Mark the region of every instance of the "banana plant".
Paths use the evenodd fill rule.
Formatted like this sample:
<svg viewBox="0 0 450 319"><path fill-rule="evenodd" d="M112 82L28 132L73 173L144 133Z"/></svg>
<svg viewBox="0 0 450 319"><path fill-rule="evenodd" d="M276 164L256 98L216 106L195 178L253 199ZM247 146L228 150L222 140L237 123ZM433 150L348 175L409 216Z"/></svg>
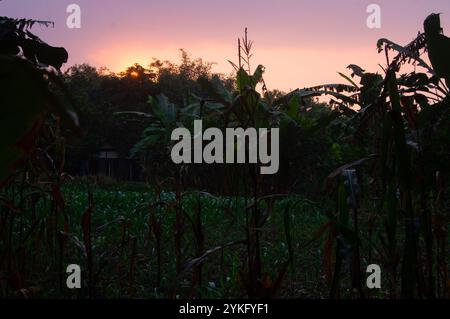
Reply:
<svg viewBox="0 0 450 319"><path fill-rule="evenodd" d="M52 48L33 35L29 30L34 24L43 24L47 26L50 23L30 20L15 20L3 17L0 20L0 87L2 91L0 98L0 106L2 114L0 122L0 185L5 183L20 166L25 156L31 152L36 145L37 136L50 115L62 118L74 131L79 125L77 115L65 105L50 88L51 84L55 85L65 94L66 100L75 105L74 101L65 89L56 70L52 65L60 66L60 58L52 56L61 48ZM42 61L33 61L25 50L34 45ZM44 65L43 61L49 63Z"/></svg>

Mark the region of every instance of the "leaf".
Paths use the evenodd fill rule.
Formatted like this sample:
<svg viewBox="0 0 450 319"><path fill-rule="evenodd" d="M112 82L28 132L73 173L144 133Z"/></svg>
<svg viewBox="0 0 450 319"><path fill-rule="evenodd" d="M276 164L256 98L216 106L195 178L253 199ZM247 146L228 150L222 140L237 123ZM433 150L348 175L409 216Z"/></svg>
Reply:
<svg viewBox="0 0 450 319"><path fill-rule="evenodd" d="M237 72L237 78L236 82L238 91L242 94L248 87L252 88L253 86L252 80L251 78L246 71L242 68Z"/></svg>
<svg viewBox="0 0 450 319"><path fill-rule="evenodd" d="M341 175L344 170L351 168L355 166L358 166L362 164L367 161L377 157L379 156L377 154L373 154L358 160L344 165L338 168L331 173L327 178L328 179L332 179L336 177Z"/></svg>
<svg viewBox="0 0 450 319"><path fill-rule="evenodd" d="M300 100L298 95L294 95L290 100L288 104L288 109L286 114L291 118L294 119L296 119L298 115L298 112L300 104Z"/></svg>
<svg viewBox="0 0 450 319"><path fill-rule="evenodd" d="M52 187L52 195L54 202L55 200L56 207L57 207L59 211L63 211L65 208L65 202L62 194L60 189L58 185L52 184L51 189Z"/></svg>
<svg viewBox="0 0 450 319"><path fill-rule="evenodd" d="M32 287L23 288L19 290L19 291L23 298L28 299L29 299L41 292L43 290L39 287L35 286L30 286Z"/></svg>
<svg viewBox="0 0 450 319"><path fill-rule="evenodd" d="M314 242L321 238L327 229L331 228L334 224L334 222L332 221L328 221L319 227L315 232L310 240L305 244L304 244L302 248L304 249L311 245Z"/></svg>
<svg viewBox="0 0 450 319"><path fill-rule="evenodd" d="M231 104L232 102L232 97L231 95L224 86L219 76L215 75L209 80L206 78L199 78L199 82L203 89L209 94L210 98L215 99L221 102L223 102L227 104Z"/></svg>
<svg viewBox="0 0 450 319"><path fill-rule="evenodd" d="M302 100L305 98L309 98L321 96L325 95L329 95L339 99L342 101L351 105L359 105L358 101L352 97L340 92L345 92L353 94L356 90L355 87L341 84L330 84L326 85L302 89L298 89L288 94L288 96L292 96L296 95Z"/></svg>
<svg viewBox="0 0 450 319"><path fill-rule="evenodd" d="M120 224L125 222L125 217L121 216L111 221L106 223L96 228L96 231L95 231L97 235L101 233L106 230L109 226L116 224Z"/></svg>
<svg viewBox="0 0 450 319"><path fill-rule="evenodd" d="M190 269L194 268L201 264L209 257L213 254L220 251L225 249L226 248L242 244L246 244L248 242L245 240L241 240L239 241L234 241L221 246L218 246L207 251L201 256L197 258L191 260L186 263L184 270L186 271Z"/></svg>
<svg viewBox="0 0 450 319"><path fill-rule="evenodd" d="M153 116L151 114L143 112L131 111L127 111L123 112L116 112L112 114L117 115L132 115L142 117L148 118L152 118Z"/></svg>
<svg viewBox="0 0 450 319"><path fill-rule="evenodd" d="M87 257L87 250L85 245L78 237L73 234L60 231L60 235L65 238L69 239L71 242L75 244L75 246L79 248L85 257Z"/></svg>
<svg viewBox="0 0 450 319"><path fill-rule="evenodd" d="M359 66L354 64L351 64L346 68L352 70L352 74L351 75L352 77L357 76L361 78L364 76L365 72L365 70L360 67Z"/></svg>
<svg viewBox="0 0 450 319"><path fill-rule="evenodd" d="M0 96L0 103L2 115L0 119L0 183L13 172L23 157L31 151L33 141L43 121L43 117L48 109L46 95L46 85L43 81L41 72L37 71L28 61L13 57L0 56L0 86L3 92Z"/></svg>
<svg viewBox="0 0 450 319"><path fill-rule="evenodd" d="M348 81L357 89L359 89L359 86L350 78L344 74L340 72L338 72L339 75Z"/></svg>
<svg viewBox="0 0 450 319"><path fill-rule="evenodd" d="M348 227L349 225L349 219L350 217L348 203L348 199L347 201L348 196L344 183L345 182L341 179L339 183L338 196L338 202L339 226Z"/></svg>
<svg viewBox="0 0 450 319"><path fill-rule="evenodd" d="M405 132L403 123L401 103L395 72L391 71L388 76L387 87L392 107L390 114L392 119L394 138L398 163L403 163L398 166L399 181L404 190L411 188L411 182L410 157L407 148Z"/></svg>
<svg viewBox="0 0 450 319"><path fill-rule="evenodd" d="M325 276L328 284L332 284L331 283L333 276L333 271L332 266L333 262L333 250L335 239L335 235L333 230L331 229L324 243L323 254L323 264Z"/></svg>
<svg viewBox="0 0 450 319"><path fill-rule="evenodd" d="M258 66L254 73L252 77L253 85L256 86L256 84L260 83L263 79L263 75L265 71L265 67L262 65L258 65Z"/></svg>
<svg viewBox="0 0 450 319"><path fill-rule="evenodd" d="M387 189L386 193L384 197L383 209L386 215L385 220L387 231L388 240L389 248L389 257L391 258L391 262L393 262L395 257L394 255L396 247L396 240L397 218L397 210L396 189L394 179L389 185Z"/></svg>
<svg viewBox="0 0 450 319"><path fill-rule="evenodd" d="M20 212L20 208L15 205L12 201L5 197L0 195L0 204L4 205L7 209L8 208L11 212L18 213Z"/></svg>
<svg viewBox="0 0 450 319"><path fill-rule="evenodd" d="M425 44L423 38L422 40L423 35L419 35L413 42L404 47L384 38L378 40L377 45L379 52L383 51L383 46L388 49L394 50L400 53L396 58L394 62L398 68L400 63L408 59L412 59L418 62L418 65L424 68L432 74L435 74L434 70L423 60L420 57L418 51L420 48L415 47L421 39L424 47Z"/></svg>
<svg viewBox="0 0 450 319"><path fill-rule="evenodd" d="M289 257L289 263L291 268L291 272L294 273L294 260L295 254L294 256L292 241L291 226L290 205L288 202L284 211L284 226L286 241L288 249Z"/></svg>
<svg viewBox="0 0 450 319"><path fill-rule="evenodd" d="M0 119L0 186L14 172L26 155L30 153L34 146L37 135L49 112L52 111L61 116L75 128L79 127L78 122L74 114L61 104L54 94L49 90L48 83L45 79L45 75L60 87L61 83L57 81L57 77L37 68L29 61L13 56L0 55L0 86L2 90L0 97L0 104L2 115Z"/></svg>
<svg viewBox="0 0 450 319"><path fill-rule="evenodd" d="M92 218L92 213L94 208L93 197L92 193L88 193L89 201L89 206L86 211L85 211L81 217L81 225L83 233L83 241L86 248L88 259L92 252L92 234L91 230Z"/></svg>
<svg viewBox="0 0 450 319"><path fill-rule="evenodd" d="M281 287L281 285L287 271L289 264L289 262L285 262L287 263L284 263L281 269L278 274L276 279L268 290L268 293L265 294L265 297L272 298L277 295L278 292Z"/></svg>

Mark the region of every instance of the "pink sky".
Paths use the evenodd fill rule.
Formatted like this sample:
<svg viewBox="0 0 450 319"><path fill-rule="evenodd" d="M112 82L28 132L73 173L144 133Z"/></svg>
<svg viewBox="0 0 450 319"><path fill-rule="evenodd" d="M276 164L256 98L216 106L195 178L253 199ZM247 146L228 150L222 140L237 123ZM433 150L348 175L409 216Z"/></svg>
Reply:
<svg viewBox="0 0 450 319"><path fill-rule="evenodd" d="M0 4L0 15L56 21L55 29L34 28L35 32L52 45L63 46L69 51L69 65L87 62L98 67L105 66L118 73L135 62L148 66L153 57L178 61L178 48L184 48L195 57L201 57L205 60L217 63L214 67L214 72L229 73L233 70L226 60L237 61L236 52L237 38L242 35L244 28L248 26L250 39L254 40L254 65L263 64L266 68L266 81L270 89L276 88L286 90L325 83L342 82L337 72L349 73L345 68L349 64L357 64L368 70L375 71L380 69L376 66L384 61L383 56L377 54L376 43L379 38L385 37L404 45L423 30L422 24L426 16L433 12L441 12L444 31L450 35L450 0L371 0L320 1L284 0L274 1L258 0L239 1L191 0L125 0L2 0ZM82 12L82 29L70 29L66 27L66 7L73 2L81 6ZM366 8L371 2L381 6L382 29L369 29L366 25Z"/></svg>

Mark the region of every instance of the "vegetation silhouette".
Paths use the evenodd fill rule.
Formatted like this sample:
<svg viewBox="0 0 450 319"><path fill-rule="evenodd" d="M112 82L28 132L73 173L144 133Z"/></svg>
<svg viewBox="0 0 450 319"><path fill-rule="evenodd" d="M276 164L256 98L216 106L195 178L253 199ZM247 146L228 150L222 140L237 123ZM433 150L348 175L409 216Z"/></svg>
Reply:
<svg viewBox="0 0 450 319"><path fill-rule="evenodd" d="M233 76L213 74L210 63L192 58L182 49L180 64L155 59L148 67L135 64L119 75L87 65L72 66L63 74L57 70L67 59L66 50L49 46L29 32L34 24L49 26L48 22L0 18L0 105L2 113L0 126L0 296L10 298L228 298L233 297L266 298L283 297L314 298L449 298L448 232L450 203L447 183L450 171L449 72L448 38L442 35L439 16L434 13L424 21L424 30L406 47L387 39L378 40L378 50L387 58L381 74L368 72L354 64L348 66L351 75L340 74L346 83L326 84L285 93L268 89L264 81L265 67L252 61L253 44L246 31L238 43L238 62L231 62L236 71ZM280 171L274 176L259 175L259 164L175 165L170 159L171 131L179 126L191 129L195 119L201 119L206 127L280 128ZM126 183L103 176L81 176L83 162L104 144L111 144L120 154L138 159L145 175L145 183ZM73 262L82 266L84 276L81 290L75 292L65 288L65 267ZM381 290L367 289L365 268L371 264L379 264L383 270ZM427 51L431 65L423 58Z"/></svg>
<svg viewBox="0 0 450 319"><path fill-rule="evenodd" d="M450 87L450 62L447 56L450 56L450 38L449 38L442 34L442 29L440 21L440 14L432 14L424 21L424 27L426 38L429 57L435 71L438 76L445 79L447 83L447 87Z"/></svg>

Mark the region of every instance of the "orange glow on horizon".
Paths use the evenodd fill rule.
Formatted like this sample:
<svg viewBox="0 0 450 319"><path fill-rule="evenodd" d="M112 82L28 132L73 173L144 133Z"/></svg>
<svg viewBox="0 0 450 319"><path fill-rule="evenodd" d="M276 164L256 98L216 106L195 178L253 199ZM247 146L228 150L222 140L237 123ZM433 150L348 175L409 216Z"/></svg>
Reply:
<svg viewBox="0 0 450 319"><path fill-rule="evenodd" d="M253 65L263 64L266 68L265 79L269 89L279 89L285 91L328 83L341 83L346 81L337 74L341 72L348 75L350 71L345 68L350 64L356 64L369 71L381 71L377 63L383 63L383 56L377 53L375 46L364 46L352 48L338 48L334 47L314 48L302 47L296 48L255 46ZM148 68L154 57L162 61L167 60L176 63L180 63L179 48L175 45L159 45L155 43L151 45L142 45L138 46L130 44L131 45L115 45L95 51L90 54L90 62L96 66L105 66L113 72L122 72L136 63ZM193 43L193 45L184 47L193 59L200 57L205 61L216 63L212 67L213 73L231 74L233 70L226 60L236 60L235 47L231 44L215 43L211 44ZM130 76L137 77L131 73Z"/></svg>

